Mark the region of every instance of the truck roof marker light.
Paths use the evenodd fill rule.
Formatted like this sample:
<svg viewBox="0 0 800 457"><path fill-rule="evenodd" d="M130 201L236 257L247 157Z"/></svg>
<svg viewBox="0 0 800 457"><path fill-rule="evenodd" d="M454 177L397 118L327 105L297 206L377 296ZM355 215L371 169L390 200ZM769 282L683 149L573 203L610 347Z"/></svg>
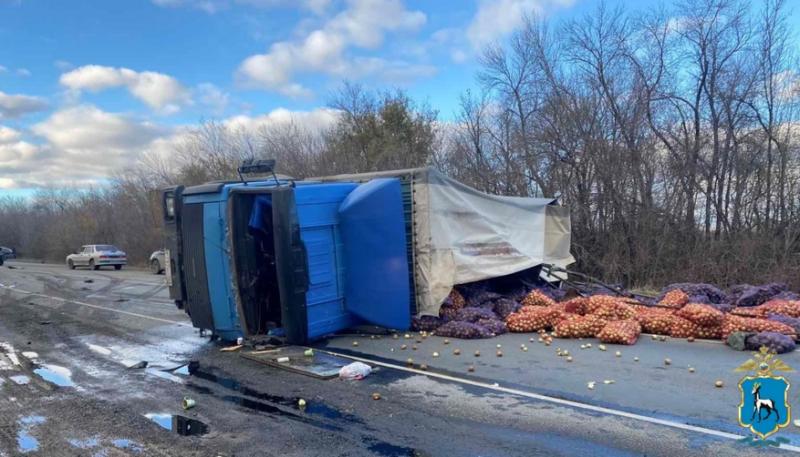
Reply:
<svg viewBox="0 0 800 457"><path fill-rule="evenodd" d="M276 160L274 159L248 159L243 161L237 169L237 171L240 179L246 186L248 183L242 175L247 174L259 173L263 174L270 173L275 181L276 186L280 186L280 183L274 170L275 170Z"/></svg>

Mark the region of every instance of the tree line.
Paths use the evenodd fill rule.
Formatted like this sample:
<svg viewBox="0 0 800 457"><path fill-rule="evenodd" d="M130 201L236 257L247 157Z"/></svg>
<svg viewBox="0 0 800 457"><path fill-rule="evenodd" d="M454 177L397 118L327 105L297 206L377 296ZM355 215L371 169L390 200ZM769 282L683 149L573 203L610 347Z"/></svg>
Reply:
<svg viewBox="0 0 800 457"><path fill-rule="evenodd" d="M722 283L786 281L800 287L800 69L786 1L695 0L632 13L606 4L578 19L553 23L531 17L506 41L489 46L481 53L477 89L461 94L456 114L445 122L434 108L411 98L402 90L378 92L347 83L331 97L330 105L338 114L331 128L317 130L292 122L246 129L215 121L203 122L184 137L170 157L147 156L115 177L112 185L88 191L44 189L28 200L5 198L0 203L0 241L32 257L57 260L80 244L99 240L124 246L133 261L140 261L161 245L160 210L155 190L170 183L196 184L215 179L236 179L236 164L248 157L276 158L280 172L297 178L431 165L476 188L496 194L555 197L571 208L575 269L629 285L656 285L685 280Z"/></svg>

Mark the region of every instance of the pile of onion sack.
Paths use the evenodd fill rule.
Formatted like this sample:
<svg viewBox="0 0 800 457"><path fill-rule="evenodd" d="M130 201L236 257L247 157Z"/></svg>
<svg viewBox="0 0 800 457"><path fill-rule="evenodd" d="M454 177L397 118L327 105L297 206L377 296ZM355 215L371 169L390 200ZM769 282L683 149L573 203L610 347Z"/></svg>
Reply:
<svg viewBox="0 0 800 457"><path fill-rule="evenodd" d="M520 287L500 293L491 290L491 285L487 282L478 282L455 287L441 306L439 316L417 316L412 321L412 328L416 330L432 332L439 336L465 339L488 338L508 332L508 318L522 308L531 292L529 288ZM552 303L564 297L564 291L550 287L541 289L540 293Z"/></svg>
<svg viewBox="0 0 800 457"><path fill-rule="evenodd" d="M566 299L563 291L547 287L501 293L491 291L484 285L476 284L454 288L441 307L439 316L421 316L414 319L413 325L416 330L430 331L440 336L456 338L487 338L508 332L526 333L548 331L558 338L597 338L604 343L633 345L642 332L679 338L724 340L735 349L746 350L764 344L779 353L793 350L800 330L800 295L788 290L786 285L777 283L759 286L736 285L726 291L709 284L681 283L667 286L656 300L613 296L601 289L580 292L588 295Z"/></svg>

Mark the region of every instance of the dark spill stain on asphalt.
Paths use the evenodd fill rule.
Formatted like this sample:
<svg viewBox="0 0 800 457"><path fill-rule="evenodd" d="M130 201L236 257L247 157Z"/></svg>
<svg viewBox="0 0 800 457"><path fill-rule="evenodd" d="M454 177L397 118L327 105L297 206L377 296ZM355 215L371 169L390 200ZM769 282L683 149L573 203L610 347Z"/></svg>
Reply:
<svg viewBox="0 0 800 457"><path fill-rule="evenodd" d="M249 410L256 412L266 413L273 417L277 417L301 422L327 430L334 431L344 431L341 427L330 424L288 411L272 404L247 398L242 396L230 395L225 395L221 396L217 395L210 389L206 387L197 385L190 382L186 384L188 388L196 392L216 397L225 402L236 404ZM299 410L299 406L292 406Z"/></svg>
<svg viewBox="0 0 800 457"><path fill-rule="evenodd" d="M261 392L243 385L238 381L232 378L223 377L212 374L206 371L197 369L193 370L188 370L192 376L221 386L238 392L246 396L274 404L298 410L302 409L298 405L299 397L287 397L274 395ZM320 415L329 419L343 420L354 423L363 424L363 420L355 416L344 413L323 403L315 401L309 400L307 405L301 410L307 414ZM269 408L276 408L268 404L264 404ZM239 397L223 397L226 398L241 398ZM257 405L249 405L254 407Z"/></svg>
<svg viewBox="0 0 800 457"><path fill-rule="evenodd" d="M308 401L305 407L300 407L298 403L299 397L287 397L269 394L245 386L236 379L216 375L207 371L199 369L199 365L195 361L172 370L173 373L186 374L240 393L245 396L229 395L218 396L212 389L190 382L186 384L188 388L198 393L213 396L227 402L232 403L256 412L266 413L274 417L292 420L304 423L330 431L345 432L345 428L308 417L307 415L316 415L342 423L355 425L364 430L373 430L362 419L351 414L344 413L323 403L316 401ZM399 446L367 436L362 436L362 441L368 445L368 450L379 455L387 457L423 457L427 454L412 448ZM295 413L282 408L289 408L303 414Z"/></svg>
<svg viewBox="0 0 800 457"><path fill-rule="evenodd" d="M426 454L413 448L394 445L372 439L365 439L364 443L368 445L367 449L372 452L378 455L388 457L424 457Z"/></svg>

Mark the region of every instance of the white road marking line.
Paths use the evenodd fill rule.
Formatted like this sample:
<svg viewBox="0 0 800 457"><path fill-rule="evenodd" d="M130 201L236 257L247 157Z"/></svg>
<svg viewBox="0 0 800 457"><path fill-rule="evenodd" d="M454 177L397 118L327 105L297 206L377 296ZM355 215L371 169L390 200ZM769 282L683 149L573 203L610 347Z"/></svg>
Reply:
<svg viewBox="0 0 800 457"><path fill-rule="evenodd" d="M192 325L184 322L170 320L122 310L100 306L74 300L65 299L60 297L51 296L18 289L12 289L6 286L2 286L1 288L12 291L39 297L46 298L68 303L72 303L96 309L104 310L126 315L162 322L189 327L193 327Z"/></svg>
<svg viewBox="0 0 800 457"><path fill-rule="evenodd" d="M382 362L323 349L318 349L322 352L369 364L430 377L492 390L571 407L650 423L693 432L700 433L733 440L739 440L747 436L717 430L633 413L554 397L496 385L454 376L416 369L394 364ZM781 443L779 448L790 451L800 453L800 447Z"/></svg>
<svg viewBox="0 0 800 457"><path fill-rule="evenodd" d="M62 269L62 266L53 264L32 264L21 262L16 263L24 266L23 267L27 272L38 273L43 273L50 274L52 269ZM76 272L72 273L67 271L61 271L57 274L66 277L86 279L91 277L93 279L98 278L108 280L112 279L111 277L98 275L93 277L90 270L86 270L86 274ZM137 284L153 286L157 286L166 285L166 280L155 282L150 282L139 280L127 281L131 284ZM128 273L135 272L141 272L137 270L129 270ZM142 274L146 272L141 269ZM126 278L120 278L124 280Z"/></svg>
<svg viewBox="0 0 800 457"><path fill-rule="evenodd" d="M140 297L133 296L131 295L121 294L117 296L110 296L99 294L90 294L85 297L88 298L94 298L102 300L112 300L125 299L123 300L139 299ZM171 307L175 306L174 302L170 301L157 300L151 299L146 299L148 303Z"/></svg>

